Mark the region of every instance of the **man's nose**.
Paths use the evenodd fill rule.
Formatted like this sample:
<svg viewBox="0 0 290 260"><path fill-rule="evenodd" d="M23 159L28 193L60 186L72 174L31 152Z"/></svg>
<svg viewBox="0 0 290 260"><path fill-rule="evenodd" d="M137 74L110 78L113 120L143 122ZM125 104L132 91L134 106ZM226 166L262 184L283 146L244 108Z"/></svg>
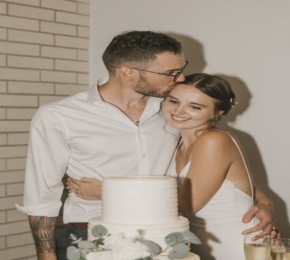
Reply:
<svg viewBox="0 0 290 260"><path fill-rule="evenodd" d="M185 77L183 73L176 79L176 82L181 82L185 80Z"/></svg>

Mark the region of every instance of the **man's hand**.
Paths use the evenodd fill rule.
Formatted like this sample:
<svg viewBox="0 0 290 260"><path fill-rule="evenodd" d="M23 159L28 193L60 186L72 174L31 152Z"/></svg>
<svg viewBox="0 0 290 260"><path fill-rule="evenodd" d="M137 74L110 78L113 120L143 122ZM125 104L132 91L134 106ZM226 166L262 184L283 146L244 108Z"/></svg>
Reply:
<svg viewBox="0 0 290 260"><path fill-rule="evenodd" d="M73 192L80 198L87 200L101 200L102 194L102 183L100 180L92 178L87 178L85 177L80 180L77 180L72 178L68 178L68 180L69 192Z"/></svg>
<svg viewBox="0 0 290 260"><path fill-rule="evenodd" d="M256 217L261 221L256 226L243 232L244 235L260 231L263 231L257 235L256 238L260 238L266 235L271 235L272 239L276 237L278 233L276 232L272 232L274 226L273 219L273 206L271 201L258 189L257 188L255 193L256 197L256 204L249 209L245 214L242 220L245 224L246 223L250 222L254 217Z"/></svg>
<svg viewBox="0 0 290 260"><path fill-rule="evenodd" d="M56 217L36 216L29 216L29 220L36 247L38 260L57 260L56 252L55 247L56 249L55 242L55 227Z"/></svg>

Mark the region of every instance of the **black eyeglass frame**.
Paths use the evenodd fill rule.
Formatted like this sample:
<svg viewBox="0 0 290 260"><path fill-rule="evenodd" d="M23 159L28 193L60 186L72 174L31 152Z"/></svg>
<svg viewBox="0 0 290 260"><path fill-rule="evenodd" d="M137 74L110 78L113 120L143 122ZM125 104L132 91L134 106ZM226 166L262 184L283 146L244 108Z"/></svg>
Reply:
<svg viewBox="0 0 290 260"><path fill-rule="evenodd" d="M155 72L147 70L136 68L131 68L139 71L141 71L157 74L167 76L174 77L173 81L175 82L182 73L187 66L189 62L188 61L184 61L186 62L184 66L179 70L178 71L176 75L175 75L164 73Z"/></svg>

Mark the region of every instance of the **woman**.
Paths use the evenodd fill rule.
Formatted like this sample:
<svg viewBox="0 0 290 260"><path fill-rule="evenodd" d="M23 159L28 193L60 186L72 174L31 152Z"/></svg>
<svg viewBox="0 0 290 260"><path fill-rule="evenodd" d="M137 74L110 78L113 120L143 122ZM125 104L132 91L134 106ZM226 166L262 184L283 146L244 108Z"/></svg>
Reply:
<svg viewBox="0 0 290 260"><path fill-rule="evenodd" d="M200 256L202 260L244 260L243 245L243 231L254 226L254 221L247 224L240 222L244 214L254 203L254 186L250 170L237 139L228 133L218 130L215 126L222 115L226 115L235 104L235 96L228 82L219 77L200 73L187 76L185 80L172 89L170 93L163 103L162 113L172 128L179 129L182 138L174 159L167 175L178 178L179 186L179 211L189 218L192 231L203 241L201 246L194 246L192 250ZM97 196L87 191L75 181L69 183L78 196L87 199L93 199ZM93 180L88 178L83 181L83 185Z"/></svg>
<svg viewBox="0 0 290 260"><path fill-rule="evenodd" d="M218 130L215 126L222 115L226 115L235 104L235 96L228 82L219 77L205 74L193 74L186 77L185 81L175 87L163 103L162 112L171 127L179 129L182 137L181 142L177 150L175 159L168 172L169 176L177 177L179 182L179 211L189 218L191 229L202 241L202 246L193 246L193 251L199 255L202 260L232 260L244 260L242 232L247 228L241 221L243 215L254 203L254 193L252 176L244 155L237 139L228 133ZM253 222L247 224L248 228L255 226Z"/></svg>

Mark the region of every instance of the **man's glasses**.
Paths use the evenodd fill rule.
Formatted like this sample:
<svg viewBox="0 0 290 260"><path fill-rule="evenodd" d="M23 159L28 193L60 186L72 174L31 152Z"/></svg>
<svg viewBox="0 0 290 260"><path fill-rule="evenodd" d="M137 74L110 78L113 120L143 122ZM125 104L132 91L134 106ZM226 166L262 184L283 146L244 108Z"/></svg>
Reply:
<svg viewBox="0 0 290 260"><path fill-rule="evenodd" d="M182 73L188 64L190 62L186 61L185 64L180 70L174 71L171 73L163 73L155 72L147 70L135 68L131 68L139 71L142 71L156 74L163 75L171 77L173 77L173 81L176 81Z"/></svg>

